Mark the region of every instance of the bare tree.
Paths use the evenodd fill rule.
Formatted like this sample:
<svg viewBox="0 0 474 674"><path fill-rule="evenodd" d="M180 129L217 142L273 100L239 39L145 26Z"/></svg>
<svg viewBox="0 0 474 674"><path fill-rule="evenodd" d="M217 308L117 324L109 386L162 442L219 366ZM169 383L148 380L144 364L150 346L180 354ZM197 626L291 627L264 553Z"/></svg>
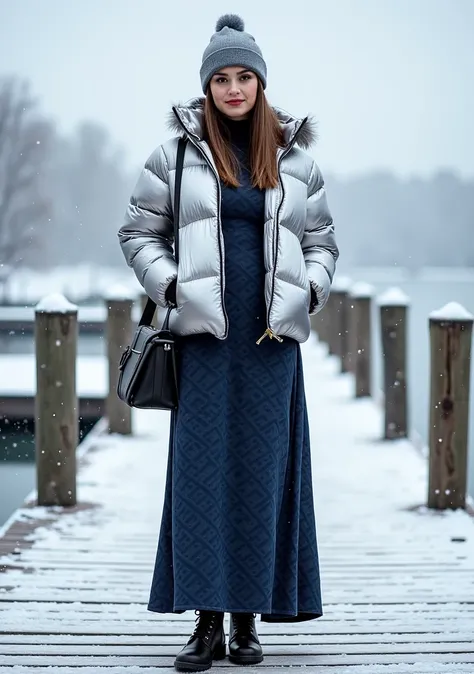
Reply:
<svg viewBox="0 0 474 674"><path fill-rule="evenodd" d="M117 244L117 230L122 220L136 177L128 175L123 153L103 125L94 121L83 121L76 128L74 132L66 137L57 136L52 152L50 182L54 190L54 202L48 249L44 258L46 263L74 264L87 263L94 265L105 265L122 264L120 248Z"/></svg>
<svg viewBox="0 0 474 674"><path fill-rule="evenodd" d="M40 228L48 219L50 204L43 190L43 178L42 171L53 132L53 126L37 112L37 105L29 91L29 84L15 77L0 78L0 278L20 265L28 257L32 247L37 246L40 242Z"/></svg>

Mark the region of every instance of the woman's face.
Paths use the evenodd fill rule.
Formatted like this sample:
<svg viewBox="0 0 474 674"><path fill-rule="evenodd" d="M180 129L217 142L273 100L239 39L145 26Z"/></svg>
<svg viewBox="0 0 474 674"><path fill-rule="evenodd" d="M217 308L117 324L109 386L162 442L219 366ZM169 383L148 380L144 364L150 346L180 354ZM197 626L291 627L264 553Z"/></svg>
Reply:
<svg viewBox="0 0 474 674"><path fill-rule="evenodd" d="M255 73L238 66L236 67L228 67L214 74L210 82L211 93L215 104L219 111L228 117L234 120L242 120L248 117L255 104L258 90L258 79Z"/></svg>

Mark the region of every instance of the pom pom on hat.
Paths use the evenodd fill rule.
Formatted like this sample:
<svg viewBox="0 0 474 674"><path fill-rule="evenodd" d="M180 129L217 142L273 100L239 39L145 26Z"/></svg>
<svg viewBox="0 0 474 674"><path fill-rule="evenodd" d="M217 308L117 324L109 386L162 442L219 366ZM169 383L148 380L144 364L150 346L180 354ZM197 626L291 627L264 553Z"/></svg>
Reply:
<svg viewBox="0 0 474 674"><path fill-rule="evenodd" d="M215 30L218 32L223 28L226 27L239 31L244 32L245 26L243 19L239 16L235 14L225 14L219 18L216 24Z"/></svg>

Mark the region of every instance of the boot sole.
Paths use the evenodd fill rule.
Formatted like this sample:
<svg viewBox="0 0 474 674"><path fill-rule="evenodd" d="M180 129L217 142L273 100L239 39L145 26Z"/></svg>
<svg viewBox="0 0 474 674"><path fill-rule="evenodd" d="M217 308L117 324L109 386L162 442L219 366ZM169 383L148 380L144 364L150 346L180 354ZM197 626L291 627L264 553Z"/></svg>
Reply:
<svg viewBox="0 0 474 674"><path fill-rule="evenodd" d="M198 663L188 662L175 662L174 666L177 671L204 671L210 669L214 660L221 660L225 659L226 655L226 646L218 648L213 655L212 661L208 664L203 665Z"/></svg>

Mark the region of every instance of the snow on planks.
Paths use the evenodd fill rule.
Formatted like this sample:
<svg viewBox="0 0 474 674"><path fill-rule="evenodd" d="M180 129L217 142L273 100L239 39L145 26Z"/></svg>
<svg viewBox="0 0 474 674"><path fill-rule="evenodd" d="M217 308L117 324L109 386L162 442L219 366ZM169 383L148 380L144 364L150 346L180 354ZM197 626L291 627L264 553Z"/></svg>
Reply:
<svg viewBox="0 0 474 674"><path fill-rule="evenodd" d="M474 570L473 521L464 513L434 514L423 508L426 490L426 462L407 442L381 443L382 414L372 401L353 401L350 375L338 375L335 363L313 339L303 346L312 437L314 485L325 615L319 620L296 624L258 624L266 655L263 664L245 670L275 672L283 666L323 674L454 674L474 671ZM131 438L97 435L83 462L78 483L80 506L70 511L29 507L19 510L0 542L0 627L0 673L31 674L47 671L55 674L95 674L101 666L108 674L142 674L158 670L171 673L175 653L182 647L194 625L194 614L158 615L145 611L160 523L166 465L168 414L142 411L135 414L137 433ZM232 665L225 660L212 668L227 671Z"/></svg>

